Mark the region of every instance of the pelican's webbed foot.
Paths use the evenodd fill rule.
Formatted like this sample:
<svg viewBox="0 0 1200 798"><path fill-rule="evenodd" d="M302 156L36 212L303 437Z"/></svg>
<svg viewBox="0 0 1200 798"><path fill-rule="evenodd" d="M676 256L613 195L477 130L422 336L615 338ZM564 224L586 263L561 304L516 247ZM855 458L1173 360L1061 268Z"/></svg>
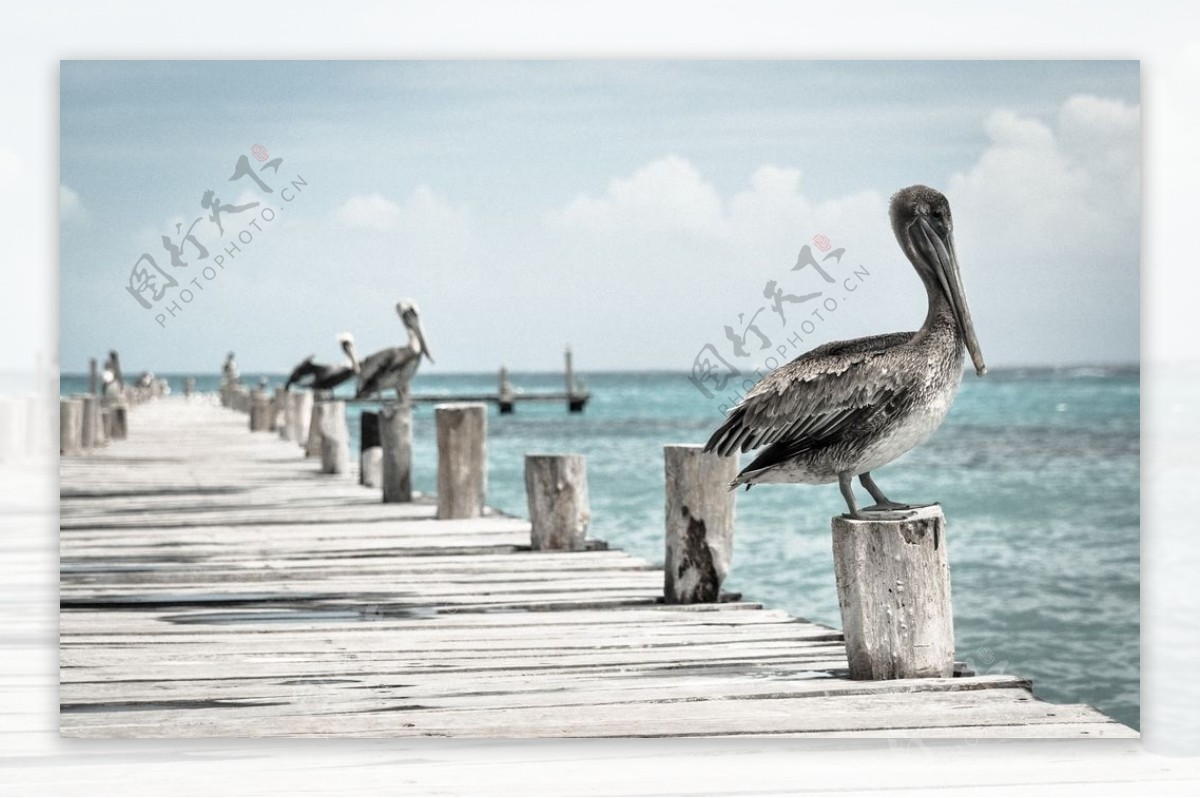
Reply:
<svg viewBox="0 0 1200 798"><path fill-rule="evenodd" d="M890 501L874 481L869 472L865 472L858 477L861 483L875 500L876 504L863 508L862 513L877 513L893 511L912 511L922 508L933 506L937 503L917 504L912 504Z"/></svg>
<svg viewBox="0 0 1200 798"><path fill-rule="evenodd" d="M839 487L847 503L849 511L844 517L856 520L869 521L904 520L916 515L916 509L933 505L917 505L894 502L888 499L877 486L867 471L858 476L861 483L875 500L876 504L860 509L854 497L850 472L844 472L839 475Z"/></svg>
<svg viewBox="0 0 1200 798"><path fill-rule="evenodd" d="M875 512L898 511L914 511L918 509L934 506L937 503L923 504L909 504L890 501L883 501L867 507L862 508L862 512L866 513Z"/></svg>
<svg viewBox="0 0 1200 798"><path fill-rule="evenodd" d="M915 515L915 511L911 510L906 510L900 511L875 509L873 505L872 507L863 508L855 512L844 514L844 517L854 520L867 521L896 521L909 519Z"/></svg>

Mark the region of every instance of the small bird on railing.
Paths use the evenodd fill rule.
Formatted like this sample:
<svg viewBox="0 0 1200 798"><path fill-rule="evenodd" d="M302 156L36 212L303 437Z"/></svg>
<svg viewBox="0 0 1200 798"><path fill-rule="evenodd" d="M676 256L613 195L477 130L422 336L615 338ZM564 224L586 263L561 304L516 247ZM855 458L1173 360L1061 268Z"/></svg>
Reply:
<svg viewBox="0 0 1200 798"><path fill-rule="evenodd" d="M310 355L294 368L287 381L285 388L289 389L294 385L311 388L315 391L331 391L339 385L350 380L358 374L360 366L356 353L353 336L348 332L338 335L337 340L348 358L343 364L323 364L314 362L315 355Z"/></svg>
<svg viewBox="0 0 1200 798"><path fill-rule="evenodd" d="M772 371L747 393L704 447L723 456L765 447L739 474L731 486L769 483L838 484L853 519L894 520L910 516L916 506L890 501L872 480L870 472L892 461L929 438L941 424L959 388L962 376L964 344L980 377L986 372L963 288L952 235L952 217L947 199L938 191L918 184L897 192L891 200L890 217L895 236L927 289L928 311L923 327L915 332L893 333L825 344ZM855 475L877 503L859 510L851 483Z"/></svg>
<svg viewBox="0 0 1200 798"><path fill-rule="evenodd" d="M379 395L388 390L396 390L397 398L402 401L407 393L409 384L416 373L423 357L434 362L426 344L418 307L412 300L402 299L394 306L408 333L407 345L383 349L363 359L358 381L356 398L361 399Z"/></svg>

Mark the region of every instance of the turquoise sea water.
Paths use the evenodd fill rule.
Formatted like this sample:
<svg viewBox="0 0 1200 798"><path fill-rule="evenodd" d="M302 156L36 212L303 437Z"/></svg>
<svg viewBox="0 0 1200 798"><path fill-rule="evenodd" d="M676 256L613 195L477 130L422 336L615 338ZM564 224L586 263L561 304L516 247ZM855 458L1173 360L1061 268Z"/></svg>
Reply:
<svg viewBox="0 0 1200 798"><path fill-rule="evenodd" d="M1136 369L996 370L981 380L969 374L946 422L930 442L874 475L891 499L914 502L941 501L947 516L958 658L971 662L979 673L1014 673L1033 679L1037 695L1059 702L1085 702L1136 728L1139 720L1139 377ZM570 414L558 403L521 403L514 415L489 414L489 504L524 515L523 455L528 452L578 452L587 455L593 521L589 535L658 563L663 560L663 444L704 441L721 420L719 401L704 398L682 373L592 373L582 375L593 394L584 414ZM840 627L830 546L829 518L845 509L836 486L762 486L738 494L734 562L726 589L816 621ZM419 491L434 491L436 462L432 405L418 405L414 415L414 486ZM417 376L416 393L494 392L496 375ZM510 374L519 390L562 390L561 374ZM86 378L74 375L63 378L64 394L85 389ZM350 428L357 453L358 407L351 407ZM214 390L217 376L198 377L198 390ZM181 393L183 375L163 375ZM260 374L242 375L253 386Z"/></svg>

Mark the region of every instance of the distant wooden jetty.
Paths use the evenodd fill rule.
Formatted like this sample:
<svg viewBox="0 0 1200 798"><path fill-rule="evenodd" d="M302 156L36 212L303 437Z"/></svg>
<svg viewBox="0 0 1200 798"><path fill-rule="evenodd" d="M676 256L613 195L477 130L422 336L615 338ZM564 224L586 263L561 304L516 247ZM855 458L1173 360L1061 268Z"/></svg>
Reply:
<svg viewBox="0 0 1200 798"><path fill-rule="evenodd" d="M538 402L563 403L571 413L582 412L591 396L589 390L577 381L574 373L571 349L564 351L565 367L564 374L565 390L561 392L528 392L517 390L509 379L507 369L502 366L499 372L497 392L446 394L414 394L409 398L413 403L428 404L478 402L496 405L502 414L514 413L517 403L528 402ZM352 404L379 404L379 399L349 400Z"/></svg>
<svg viewBox="0 0 1200 798"><path fill-rule="evenodd" d="M681 520L667 519L668 577L660 567L587 540L588 506L583 458L541 454L527 459L526 482L533 522L495 512L483 504L484 409L470 404L438 409L439 496L387 503L343 468L344 407L333 401L320 411L317 453L305 458L308 441L295 413L256 419L279 434L250 433L247 416L198 395L143 402L130 409L127 439L65 455L61 465L61 733L68 737L419 736L535 737L606 736L1126 737L1136 733L1085 705L1053 705L1034 698L1028 681L1010 674L852 680L842 632L718 594L732 542L732 515L717 497L698 503L706 480L724 477L688 447L668 447L668 479ZM241 409L264 411L258 395ZM306 406L284 395L279 407Z"/></svg>

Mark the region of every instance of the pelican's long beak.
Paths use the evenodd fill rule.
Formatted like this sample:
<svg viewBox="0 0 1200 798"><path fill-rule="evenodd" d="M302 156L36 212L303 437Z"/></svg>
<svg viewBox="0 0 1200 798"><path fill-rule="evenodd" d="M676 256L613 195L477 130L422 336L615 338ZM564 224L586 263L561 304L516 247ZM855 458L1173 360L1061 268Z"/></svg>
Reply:
<svg viewBox="0 0 1200 798"><path fill-rule="evenodd" d="M432 364L434 360L427 345L420 320L418 317L413 326L415 335L420 344L422 353Z"/></svg>
<svg viewBox="0 0 1200 798"><path fill-rule="evenodd" d="M420 318L414 309L410 308L400 314L404 324L409 331L411 336L415 338L417 343L420 348L420 356L424 356L432 363L434 360L429 352Z"/></svg>
<svg viewBox="0 0 1200 798"><path fill-rule="evenodd" d="M974 328L964 291L952 236L948 231L943 235L938 233L925 218L919 218L914 226L917 233L914 237L918 249L933 269L948 300L960 328L963 332L964 340L977 374L982 377L987 371Z"/></svg>
<svg viewBox="0 0 1200 798"><path fill-rule="evenodd" d="M353 340L348 340L343 344L343 348L350 360L352 371L356 374L361 373L361 366L356 353L356 349Z"/></svg>

